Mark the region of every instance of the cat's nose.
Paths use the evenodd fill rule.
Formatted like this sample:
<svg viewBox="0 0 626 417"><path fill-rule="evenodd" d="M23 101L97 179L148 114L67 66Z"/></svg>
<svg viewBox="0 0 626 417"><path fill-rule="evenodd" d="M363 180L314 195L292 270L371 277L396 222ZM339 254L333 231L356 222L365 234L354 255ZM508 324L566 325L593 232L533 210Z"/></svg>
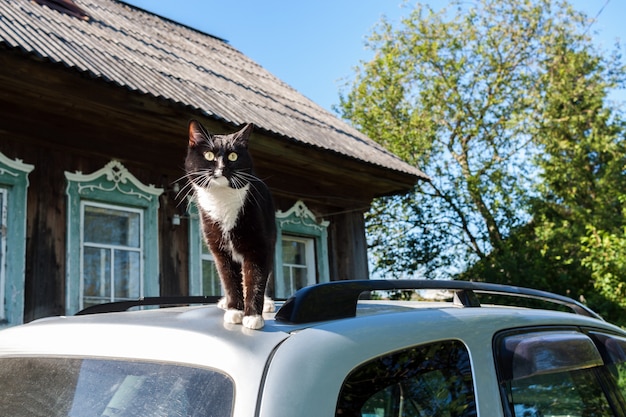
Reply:
<svg viewBox="0 0 626 417"><path fill-rule="evenodd" d="M213 174L214 178L218 178L222 176L222 170L220 169L216 169Z"/></svg>

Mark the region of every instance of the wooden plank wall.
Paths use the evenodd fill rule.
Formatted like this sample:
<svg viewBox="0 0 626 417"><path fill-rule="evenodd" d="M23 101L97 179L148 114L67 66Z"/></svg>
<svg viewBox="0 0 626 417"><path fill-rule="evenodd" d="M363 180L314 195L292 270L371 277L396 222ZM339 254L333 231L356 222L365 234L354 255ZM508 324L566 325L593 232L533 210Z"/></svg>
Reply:
<svg viewBox="0 0 626 417"><path fill-rule="evenodd" d="M100 169L112 159L118 160L144 184L152 184L167 191L159 199L160 279L162 295L188 294L188 223L183 217L180 226L173 226L171 220L174 214L185 214L171 189L173 182L181 178L187 143L186 128L188 119L199 118L214 132L230 132L234 128L197 114L197 110L184 108L157 98L128 91L79 74L69 69L2 52L0 59L0 151L11 159L18 158L36 167L29 175L27 221L25 321L65 313L66 201L65 171L88 174ZM362 213L376 193L387 193L401 186L391 173L386 178L382 169L363 165L335 154L301 145L257 131L251 148L259 176L265 179L274 194L278 209L286 211L300 198L321 219L330 221L329 234L330 280L367 278L366 244Z"/></svg>

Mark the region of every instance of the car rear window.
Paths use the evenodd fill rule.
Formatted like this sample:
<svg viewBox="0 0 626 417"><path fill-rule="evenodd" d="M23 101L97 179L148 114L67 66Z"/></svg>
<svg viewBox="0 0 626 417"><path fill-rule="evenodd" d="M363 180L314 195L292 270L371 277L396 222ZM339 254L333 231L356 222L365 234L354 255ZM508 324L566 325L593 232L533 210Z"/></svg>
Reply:
<svg viewBox="0 0 626 417"><path fill-rule="evenodd" d="M496 352L501 391L505 407L514 417L607 416L622 415L617 411L622 408L623 398L620 392L624 385L623 362L626 357L623 353L626 343L622 338L607 335L582 332L575 329L552 330L544 329L539 331L504 333L496 338Z"/></svg>
<svg viewBox="0 0 626 417"><path fill-rule="evenodd" d="M134 362L130 361L76 358L23 357L0 359L0 415L16 417L28 416L67 417L176 416L231 416L234 391L233 382L228 376L215 370L162 363Z"/></svg>

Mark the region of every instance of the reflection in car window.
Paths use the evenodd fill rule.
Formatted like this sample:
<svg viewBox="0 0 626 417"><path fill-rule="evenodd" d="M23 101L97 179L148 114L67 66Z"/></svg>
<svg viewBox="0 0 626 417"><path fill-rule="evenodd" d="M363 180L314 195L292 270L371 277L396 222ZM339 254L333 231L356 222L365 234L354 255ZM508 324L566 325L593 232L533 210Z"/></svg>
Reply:
<svg viewBox="0 0 626 417"><path fill-rule="evenodd" d="M610 399L615 398L612 392L616 390L616 384L606 384L611 378L611 373L605 364L597 344L586 334L573 330L541 331L500 336L496 339L500 384L505 405L515 417L582 416L600 417L605 416L614 416L614 406Z"/></svg>
<svg viewBox="0 0 626 417"><path fill-rule="evenodd" d="M337 406L336 416L347 417L404 417L431 416L464 417L476 416L476 410L469 355L464 345L457 341L444 341L397 352L371 360L353 371L346 379L341 390Z"/></svg>
<svg viewBox="0 0 626 417"><path fill-rule="evenodd" d="M214 416L231 416L234 390L233 383L228 376L212 370L158 363L141 363L118 360L105 360L66 358L0 358L0 416L27 417L62 417L175 416L191 416L195 417Z"/></svg>
<svg viewBox="0 0 626 417"><path fill-rule="evenodd" d="M506 383L511 402L515 405L515 416L524 417L547 416L613 416L611 408L598 382L591 369L572 371L536 376Z"/></svg>
<svg viewBox="0 0 626 417"><path fill-rule="evenodd" d="M591 331L590 335L597 343L606 365L608 379L607 384L610 387L616 387L614 395L617 402L621 402L626 410L626 403L623 398L626 398L626 338L613 335L605 334Z"/></svg>

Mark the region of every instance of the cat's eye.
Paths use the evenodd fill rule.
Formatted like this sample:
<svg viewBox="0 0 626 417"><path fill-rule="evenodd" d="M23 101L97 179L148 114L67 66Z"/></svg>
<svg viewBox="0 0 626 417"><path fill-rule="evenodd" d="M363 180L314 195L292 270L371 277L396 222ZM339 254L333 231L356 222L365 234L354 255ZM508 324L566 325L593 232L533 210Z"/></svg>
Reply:
<svg viewBox="0 0 626 417"><path fill-rule="evenodd" d="M209 161L214 161L215 159L215 154L213 153L214 152L208 151L204 153L204 155L205 159Z"/></svg>
<svg viewBox="0 0 626 417"><path fill-rule="evenodd" d="M231 152L228 156L229 161L233 162L237 160L238 158L238 157L237 153L233 152Z"/></svg>

